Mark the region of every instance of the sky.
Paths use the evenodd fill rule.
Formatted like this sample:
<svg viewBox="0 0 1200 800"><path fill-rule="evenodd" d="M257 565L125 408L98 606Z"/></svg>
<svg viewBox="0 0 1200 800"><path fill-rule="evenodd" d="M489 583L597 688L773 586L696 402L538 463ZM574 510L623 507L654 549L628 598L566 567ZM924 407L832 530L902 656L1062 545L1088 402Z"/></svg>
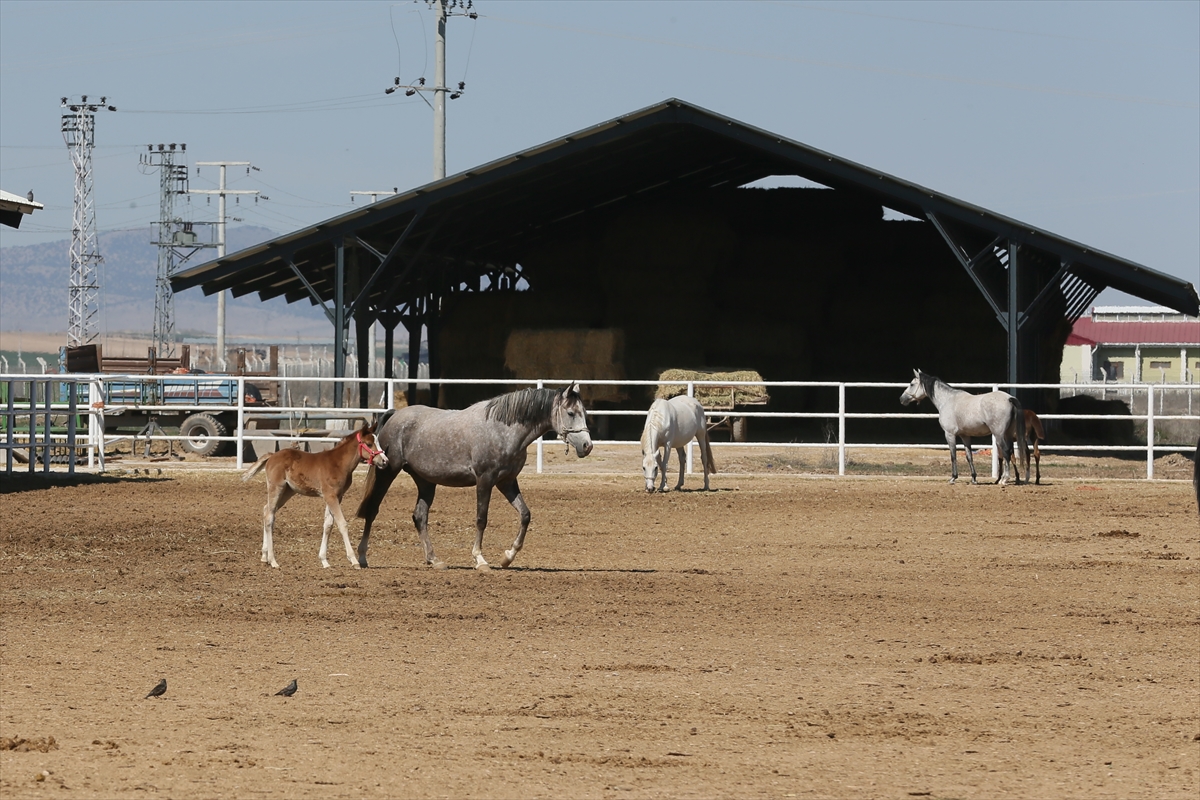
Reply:
<svg viewBox="0 0 1200 800"><path fill-rule="evenodd" d="M447 78L467 88L447 109L447 172L453 174L673 96L1199 284L1200 281L1200 2L718 2L619 1L519 2L476 0L477 19L454 15L447 26ZM99 113L94 167L97 220L100 231L143 227L158 218L157 178L138 169L138 154L150 143L186 143L193 189L213 188L218 172L195 161L251 161L258 171L230 170L230 188L261 191L269 200L229 203L233 217L285 233L351 210L351 191L410 189L432 180L432 111L422 98L383 93L398 75L404 83L433 79L433 14L426 2L68 2L0 0L0 187L46 204L18 230L0 226L0 246L31 244L69 237L74 176L60 131L61 96L103 95L119 110ZM193 219L214 219L216 206L195 198ZM1109 289L1097 303L1143 303Z"/></svg>

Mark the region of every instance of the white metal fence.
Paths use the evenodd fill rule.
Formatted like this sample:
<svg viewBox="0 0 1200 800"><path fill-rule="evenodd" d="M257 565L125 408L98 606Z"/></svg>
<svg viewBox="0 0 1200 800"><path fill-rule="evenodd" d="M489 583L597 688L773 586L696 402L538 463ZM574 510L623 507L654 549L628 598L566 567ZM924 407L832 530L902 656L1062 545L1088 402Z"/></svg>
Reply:
<svg viewBox="0 0 1200 800"><path fill-rule="evenodd" d="M334 442L357 422L393 407L397 391L407 387L405 379L293 376L262 378L203 376L90 375L34 376L0 375L0 415L3 419L0 444L11 471L14 451L69 447L67 424L51 425L51 417L71 415L64 387L73 383L82 386L75 412L80 418L74 426L74 451L86 455L87 467L104 469L104 450L120 440L179 443L189 437L151 428L137 433L105 433L106 417L117 411L167 415L198 412L226 416L233 422L229 434L211 439L234 443L235 456L219 463L242 470L246 443L315 442ZM849 411L848 397L866 390L894 389L897 397L907 383L871 382L587 381L580 385L638 387L646 390L663 385L682 386L690 396L700 386L824 389L837 399L829 408L813 411L769 411L745 409L717 412L752 419L825 420L826 441L756 441L715 443L720 448L768 447L836 453L837 475L846 475L847 449L945 449L945 443L849 441L847 435L847 420L937 419L936 413ZM1162 392L1185 392L1182 409L1200 409L1200 386L1124 385L1120 388L1139 410L1139 414L1045 414L1040 417L1050 424L1057 420L1117 420L1144 424L1144 444L1046 444L1043 452L1144 452L1147 479L1154 479L1154 458L1168 452L1191 452L1191 442L1159 443L1155 431L1161 424L1180 420L1200 432L1200 413L1163 413ZM366 383L371 387L369 408L293 405L264 406L246 403L246 383L299 382L330 384L329 396L357 397L357 384ZM231 397L210 403L112 402L109 396L113 384L144 386L144 397L163 397L163 383L228 382ZM422 376L420 386L463 385L495 387L495 394L524 386L563 385L567 381L500 379L432 379ZM981 390L1022 388L1082 392L1095 389L1095 384L956 384L959 388ZM646 410L592 409L589 417L643 417ZM596 439L597 446L639 447L637 439ZM544 439L536 443L536 472L544 472ZM249 423L276 422L279 429L267 430L247 427ZM999 475L997 449L992 442L992 475ZM28 389L36 383L48 385L41 395ZM692 471L692 446L688 447L687 472ZM46 421L39 439L37 419ZM281 400L290 393L280 390Z"/></svg>

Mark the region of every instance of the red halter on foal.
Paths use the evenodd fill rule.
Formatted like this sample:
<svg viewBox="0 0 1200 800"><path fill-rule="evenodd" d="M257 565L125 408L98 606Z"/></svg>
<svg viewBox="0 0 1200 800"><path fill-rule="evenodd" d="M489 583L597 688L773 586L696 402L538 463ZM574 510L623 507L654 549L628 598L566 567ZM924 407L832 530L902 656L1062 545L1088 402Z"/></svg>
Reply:
<svg viewBox="0 0 1200 800"><path fill-rule="evenodd" d="M362 440L362 436L361 431L355 435L359 445L359 455L363 462L370 464L376 455L384 454L381 449L374 449ZM366 455L363 454L365 450Z"/></svg>

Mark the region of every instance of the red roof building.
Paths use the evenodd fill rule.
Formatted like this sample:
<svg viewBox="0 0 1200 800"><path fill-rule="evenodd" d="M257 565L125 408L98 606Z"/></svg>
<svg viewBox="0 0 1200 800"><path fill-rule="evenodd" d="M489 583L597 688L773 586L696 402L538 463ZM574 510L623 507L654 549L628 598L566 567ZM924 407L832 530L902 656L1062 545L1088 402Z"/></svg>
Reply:
<svg viewBox="0 0 1200 800"><path fill-rule="evenodd" d="M1067 339L1060 376L1063 383L1086 383L1096 381L1126 383L1200 383L1200 319L1184 315L1165 307L1128 307L1094 307L1090 315L1076 321Z"/></svg>

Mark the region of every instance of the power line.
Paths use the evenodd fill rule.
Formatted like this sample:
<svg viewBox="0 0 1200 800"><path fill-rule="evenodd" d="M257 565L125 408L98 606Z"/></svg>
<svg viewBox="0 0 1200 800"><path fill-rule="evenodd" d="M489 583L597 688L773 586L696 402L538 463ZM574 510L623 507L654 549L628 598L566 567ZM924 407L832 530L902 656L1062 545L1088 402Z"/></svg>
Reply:
<svg viewBox="0 0 1200 800"><path fill-rule="evenodd" d="M451 16L463 16L475 21L479 15L473 9L473 0L427 0L427 5L436 11L435 78L434 86L427 86L424 77L419 78L417 84L401 84L399 76L395 77L394 84L385 90L385 94L392 94L398 89L405 89L404 94L410 97L419 93L431 92L434 98L433 165L434 180L444 179L446 172L445 143L445 128L446 120L445 103L448 92L450 100L457 99L465 92L465 81L460 81L455 89L447 88L445 80L446 56L446 23Z"/></svg>

